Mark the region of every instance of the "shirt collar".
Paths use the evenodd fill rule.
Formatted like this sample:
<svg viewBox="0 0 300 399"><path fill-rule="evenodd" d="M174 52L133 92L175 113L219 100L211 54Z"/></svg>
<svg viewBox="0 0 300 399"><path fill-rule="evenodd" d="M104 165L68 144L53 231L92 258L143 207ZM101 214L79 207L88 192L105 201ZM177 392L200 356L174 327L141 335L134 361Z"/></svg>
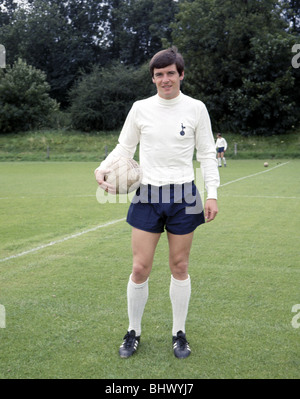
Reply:
<svg viewBox="0 0 300 399"><path fill-rule="evenodd" d="M178 96L172 99L164 99L157 94L156 95L157 100L159 104L165 105L167 106L171 106L180 102L183 96L182 92L180 91Z"/></svg>

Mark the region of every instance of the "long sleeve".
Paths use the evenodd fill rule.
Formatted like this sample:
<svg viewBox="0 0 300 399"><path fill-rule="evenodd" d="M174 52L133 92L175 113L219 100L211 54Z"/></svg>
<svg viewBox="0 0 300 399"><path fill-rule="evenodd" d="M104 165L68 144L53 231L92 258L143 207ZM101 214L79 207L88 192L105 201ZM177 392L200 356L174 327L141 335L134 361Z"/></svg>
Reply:
<svg viewBox="0 0 300 399"><path fill-rule="evenodd" d="M156 95L144 100L140 100L134 103L127 117L119 137L119 143L97 169L105 169L109 162L116 157L122 156L132 158L139 143L139 162L143 172L142 184L151 184L157 186L168 184L181 184L194 180L193 156L196 145L197 153L197 159L200 163L208 198L217 198L217 189L219 185L219 174L216 157L215 146L209 117L206 107L201 101L193 99L181 93L177 98L169 100L165 100Z"/></svg>
<svg viewBox="0 0 300 399"><path fill-rule="evenodd" d="M224 143L224 149L226 152L227 149L227 145L228 147L227 142L223 137Z"/></svg>
<svg viewBox="0 0 300 399"><path fill-rule="evenodd" d="M135 115L136 111L135 108L135 104L134 104L128 114L120 134L118 141L118 143L114 149L100 165L97 169L99 170L102 169L102 170L107 169L107 165L114 159L120 157L133 158L140 138L140 133L135 121Z"/></svg>
<svg viewBox="0 0 300 399"><path fill-rule="evenodd" d="M210 120L209 115L206 108L203 104L199 118L199 123L196 132L196 148L197 152L196 155L197 159L200 163L208 199L217 199L217 189L220 185L220 181L218 168L215 149L215 144L211 128L211 124Z"/></svg>

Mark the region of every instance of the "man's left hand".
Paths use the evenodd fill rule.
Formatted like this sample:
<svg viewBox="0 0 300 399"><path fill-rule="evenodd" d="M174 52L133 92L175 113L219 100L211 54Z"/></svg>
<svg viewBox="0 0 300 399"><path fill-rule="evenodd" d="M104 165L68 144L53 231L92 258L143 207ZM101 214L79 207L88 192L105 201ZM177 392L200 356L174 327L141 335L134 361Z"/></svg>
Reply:
<svg viewBox="0 0 300 399"><path fill-rule="evenodd" d="M210 221L214 220L218 212L217 200L215 199L207 199L205 205L205 216L206 222L210 222Z"/></svg>

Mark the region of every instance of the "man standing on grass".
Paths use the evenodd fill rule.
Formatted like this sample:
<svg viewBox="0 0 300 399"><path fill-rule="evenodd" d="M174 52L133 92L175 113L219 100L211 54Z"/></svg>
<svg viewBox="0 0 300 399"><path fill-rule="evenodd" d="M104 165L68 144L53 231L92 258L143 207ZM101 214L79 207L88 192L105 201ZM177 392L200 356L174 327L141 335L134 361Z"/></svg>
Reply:
<svg viewBox="0 0 300 399"><path fill-rule="evenodd" d="M221 133L218 133L217 135L216 146L218 158L218 166L221 167L222 167L222 160L225 168L227 166L226 162L225 153L227 149L227 142L225 138L224 137L223 138Z"/></svg>
<svg viewBox="0 0 300 399"><path fill-rule="evenodd" d="M132 241L133 265L127 288L127 294L129 325L128 330L119 349L119 353L122 358L128 358L135 352L140 341L142 316L148 297L148 283L157 244L162 233L166 228L169 247L169 265L171 273L170 290L173 317L172 336L174 355L179 358L186 358L191 352L185 333L185 325L191 292L191 280L188 272L189 256L192 244L194 230L202 223L212 221L217 214L217 188L220 184L214 143L209 116L205 105L200 101L184 95L179 89L184 76L184 60L175 47L157 53L150 62L150 70L153 82L156 86L157 95L134 103L127 117L119 137L119 142L116 147L95 171L96 180L104 190L113 191L113 187L103 180L110 161L115 157L123 156L133 158L138 142L140 146L140 164L143 171L142 183L131 203L126 220L132 227ZM207 194L207 198L204 209L197 189L194 183L193 156L195 147L197 152L197 159L201 164Z"/></svg>

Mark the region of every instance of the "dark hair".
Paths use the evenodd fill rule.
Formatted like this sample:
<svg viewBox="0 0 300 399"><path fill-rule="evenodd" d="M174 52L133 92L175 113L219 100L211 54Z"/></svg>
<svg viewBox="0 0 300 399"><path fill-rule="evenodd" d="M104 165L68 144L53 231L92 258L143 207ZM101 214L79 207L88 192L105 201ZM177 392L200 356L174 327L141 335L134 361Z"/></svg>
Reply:
<svg viewBox="0 0 300 399"><path fill-rule="evenodd" d="M154 72L154 68L161 69L173 64L175 64L178 72L181 77L183 70L184 72L184 61L182 56L178 51L176 47L172 46L172 47L165 50L162 50L155 54L151 60L149 66L151 75L153 78Z"/></svg>

